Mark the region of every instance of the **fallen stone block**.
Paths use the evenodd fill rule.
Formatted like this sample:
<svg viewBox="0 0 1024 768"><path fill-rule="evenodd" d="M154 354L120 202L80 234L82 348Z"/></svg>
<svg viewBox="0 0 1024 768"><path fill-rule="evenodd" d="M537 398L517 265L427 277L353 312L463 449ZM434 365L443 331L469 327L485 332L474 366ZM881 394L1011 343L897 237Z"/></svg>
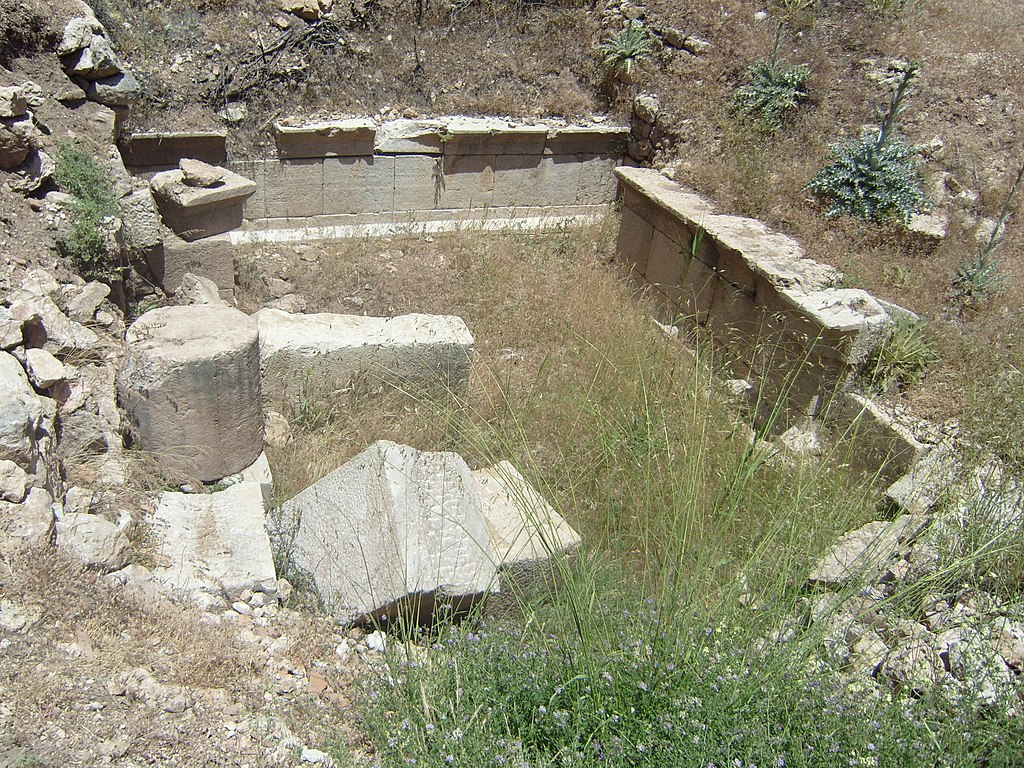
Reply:
<svg viewBox="0 0 1024 768"><path fill-rule="evenodd" d="M55 404L51 399L38 396L33 389L23 368L16 358L5 352L0 352L0 459L10 460L28 472L35 473L39 468L41 454L53 433L53 420L56 411Z"/></svg>
<svg viewBox="0 0 1024 768"><path fill-rule="evenodd" d="M259 328L264 397L271 402L297 395L296 386L308 386L328 392L344 389L358 376L364 376L372 382L458 388L467 382L473 354L473 339L463 320L459 317L415 314L386 318L331 314L293 315L276 309L263 309L255 314Z"/></svg>
<svg viewBox="0 0 1024 768"><path fill-rule="evenodd" d="M165 239L162 245L147 256L147 263L157 280L168 294L173 295L183 284L186 274L190 273L210 280L217 286L222 298L232 293L234 286L234 248L226 236L215 236L190 242L172 236Z"/></svg>
<svg viewBox="0 0 1024 768"><path fill-rule="evenodd" d="M851 582L868 581L880 574L889 561L896 555L901 545L912 541L929 525L930 519L922 516L902 515L891 521L874 521L843 535L832 548L811 571L808 578L809 584L830 587L840 587Z"/></svg>
<svg viewBox="0 0 1024 768"><path fill-rule="evenodd" d="M483 504L482 509L497 560L499 581L497 597L502 604L509 605L518 597L538 594L552 589L561 582L561 569L566 559L576 556L582 539L509 462L503 461L492 467L473 472L479 486Z"/></svg>
<svg viewBox="0 0 1024 768"><path fill-rule="evenodd" d="M32 547L49 546L53 541L55 520L52 507L53 499L47 491L41 488L31 488L23 504L16 504L0 501L0 551L3 551L4 540L12 540L20 545Z"/></svg>
<svg viewBox="0 0 1024 768"><path fill-rule="evenodd" d="M273 506L274 481L272 472L267 455L263 451L254 463L237 474L226 477L221 480L221 484L226 487L245 482L258 483L262 490L267 508Z"/></svg>
<svg viewBox="0 0 1024 768"><path fill-rule="evenodd" d="M285 123L275 123L274 128L279 158L284 159L365 156L373 155L376 126L374 121L367 119L347 119L342 120L301 125L289 125Z"/></svg>
<svg viewBox="0 0 1024 768"><path fill-rule="evenodd" d="M158 542L155 567L151 570L155 578L183 598L196 590L235 598L246 589L273 592L277 580L265 519L264 496L259 483L243 482L218 492L205 494L162 493L150 523L151 529Z"/></svg>
<svg viewBox="0 0 1024 768"><path fill-rule="evenodd" d="M283 509L286 518L299 521L290 561L309 574L327 608L339 619L352 622L376 621L411 613L428 622L438 602L458 611L467 609L496 585L498 561L482 511L479 484L458 454L424 452L381 440L286 503Z"/></svg>
<svg viewBox="0 0 1024 768"><path fill-rule="evenodd" d="M233 308L201 305L159 308L143 315L128 329L125 356L117 378L118 398L137 436L139 447L153 454L158 466L166 472L180 472L207 483L241 471L254 462L263 450L263 415L261 406L260 367L257 325L252 318Z"/></svg>

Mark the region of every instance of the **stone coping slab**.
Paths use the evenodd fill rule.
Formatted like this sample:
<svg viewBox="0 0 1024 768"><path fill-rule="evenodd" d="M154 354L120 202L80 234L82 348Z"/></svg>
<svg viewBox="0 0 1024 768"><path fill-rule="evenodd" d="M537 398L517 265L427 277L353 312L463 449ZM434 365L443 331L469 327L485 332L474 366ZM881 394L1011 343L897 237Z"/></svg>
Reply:
<svg viewBox="0 0 1024 768"><path fill-rule="evenodd" d="M228 133L222 131L195 132L137 133L123 140L119 146L125 166L152 166L175 167L182 158L198 159L211 164L221 164L227 160L226 142Z"/></svg>
<svg viewBox="0 0 1024 768"><path fill-rule="evenodd" d="M212 187L194 187L183 183L184 173L180 170L163 171L154 175L151 181L151 187L156 198L161 207L168 206L184 210L194 210L226 204L239 203L254 193L257 187L256 183L231 171L222 168L223 174L220 182Z"/></svg>
<svg viewBox="0 0 1024 768"><path fill-rule="evenodd" d="M714 240L717 245L742 255L750 269L779 289L800 288L806 291L820 290L835 286L842 276L838 270L808 258L796 241L786 236L772 231L763 223L753 219L718 213L713 204L697 194L684 190L656 170L644 168L620 167L615 169L615 173L622 183L682 222L703 230L704 237Z"/></svg>
<svg viewBox="0 0 1024 768"><path fill-rule="evenodd" d="M377 127L375 121L368 119L355 118L296 125L280 122L273 124L279 157L287 159L373 155Z"/></svg>

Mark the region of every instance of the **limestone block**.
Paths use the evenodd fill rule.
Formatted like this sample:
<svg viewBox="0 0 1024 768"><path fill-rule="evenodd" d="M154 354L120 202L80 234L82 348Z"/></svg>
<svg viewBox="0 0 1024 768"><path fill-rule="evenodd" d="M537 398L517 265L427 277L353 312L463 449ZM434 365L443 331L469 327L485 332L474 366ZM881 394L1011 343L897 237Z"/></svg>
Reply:
<svg viewBox="0 0 1024 768"><path fill-rule="evenodd" d="M242 482L219 492L204 494L162 493L151 521L152 529L158 542L154 578L180 595L198 591L224 592L230 597L236 597L245 589L274 589L276 577L269 537L266 529L264 496L259 482Z"/></svg>
<svg viewBox="0 0 1024 768"><path fill-rule="evenodd" d="M232 291L234 287L234 249L228 239L222 235L189 242L172 236L165 239L164 243L147 257L147 262L155 277L167 293L172 294L181 286L185 275L189 273L209 279L223 292Z"/></svg>
<svg viewBox="0 0 1024 768"><path fill-rule="evenodd" d="M64 514L56 523L57 546L68 551L84 565L104 572L115 571L125 566L130 549L130 544L120 528L99 515L80 513Z"/></svg>
<svg viewBox="0 0 1024 768"><path fill-rule="evenodd" d="M28 104L21 88L12 86L0 87L0 118L19 118L27 114Z"/></svg>
<svg viewBox="0 0 1024 768"><path fill-rule="evenodd" d="M280 162L268 161L263 168L263 178L266 213L267 218L303 218L322 215L324 211L324 172L325 164L322 158L284 160ZM358 194L358 190L353 190L353 194Z"/></svg>
<svg viewBox="0 0 1024 768"><path fill-rule="evenodd" d="M575 555L581 544L581 538L508 461L502 461L497 465L474 472L483 502L482 510L498 563L499 591L505 594L506 601L517 595L529 594L548 589L559 582L559 561Z"/></svg>
<svg viewBox="0 0 1024 768"><path fill-rule="evenodd" d="M446 153L442 161L442 169L435 186L438 201L436 207L442 209L460 209L487 208L491 206L494 183L494 167L496 160L495 155L459 155L451 156Z"/></svg>
<svg viewBox="0 0 1024 768"><path fill-rule="evenodd" d="M184 173L180 170L166 171L156 174L151 181L151 189L165 223L185 240L195 240L231 230L241 225L243 202L256 191L255 183L225 169L220 184L206 188L190 186L184 183Z"/></svg>
<svg viewBox="0 0 1024 768"><path fill-rule="evenodd" d="M223 478L221 485L230 486L246 482L258 483L262 490L267 508L273 507L274 482L272 472L267 455L263 451L253 464L236 474Z"/></svg>
<svg viewBox="0 0 1024 768"><path fill-rule="evenodd" d="M101 34L93 34L87 46L73 53L67 54L63 60L64 65L69 73L89 80L95 80L116 75L123 72L127 67L115 52L107 39Z"/></svg>
<svg viewBox="0 0 1024 768"><path fill-rule="evenodd" d="M91 43L94 35L103 34L103 25L91 14L87 16L72 18L67 23L57 50L58 55L66 56L88 47Z"/></svg>
<svg viewBox="0 0 1024 768"><path fill-rule="evenodd" d="M622 211L617 243L617 252L619 260L632 271L641 276L645 277L650 253L650 246L654 231L652 225L637 213L634 208L626 206Z"/></svg>
<svg viewBox="0 0 1024 768"><path fill-rule="evenodd" d="M226 161L226 131L198 132L138 133L121 142L120 148L125 165L136 166L176 167L182 158L193 158L211 164L220 165Z"/></svg>
<svg viewBox="0 0 1024 768"><path fill-rule="evenodd" d="M530 206L552 206L571 205L576 203L580 177L579 165L564 158L548 157L533 155L496 155L494 165L494 182L490 205L503 207Z"/></svg>
<svg viewBox="0 0 1024 768"><path fill-rule="evenodd" d="M106 284L92 281L83 285L67 303L67 314L71 319L81 323L91 321L100 305L110 295L110 288Z"/></svg>
<svg viewBox="0 0 1024 768"><path fill-rule="evenodd" d="M33 349L26 350L26 367L30 380L38 389L45 390L66 379L67 375L64 365L51 354L44 349Z"/></svg>
<svg viewBox="0 0 1024 768"><path fill-rule="evenodd" d="M342 120L301 125L290 125L282 123L275 123L274 128L279 157L283 159L364 156L373 155L376 126L374 121L367 119L347 119Z"/></svg>
<svg viewBox="0 0 1024 768"><path fill-rule="evenodd" d="M11 314L26 318L23 328L26 343L34 347L42 347L56 355L65 355L75 351L88 352L96 350L100 345L100 341L95 332L68 318L48 296L34 296L23 291L18 294L19 298L11 305Z"/></svg>
<svg viewBox="0 0 1024 768"><path fill-rule="evenodd" d="M294 394L299 385L310 385L326 393L345 389L358 375L372 382L401 382L430 387L459 387L467 381L473 354L473 338L463 320L459 317L416 314L387 318L329 314L292 314L274 309L262 309L254 315L258 323L264 397L273 404Z"/></svg>
<svg viewBox="0 0 1024 768"><path fill-rule="evenodd" d="M156 248L163 242L163 234L161 230L162 221L154 200L148 186L136 188L126 196L121 199L122 217L126 229L130 234L132 243L146 251Z"/></svg>
<svg viewBox="0 0 1024 768"><path fill-rule="evenodd" d="M900 546L913 540L928 524L928 519L920 516L902 515L891 521L874 521L843 535L832 548L811 571L807 580L812 584L839 587L856 580L869 580L880 573L891 558L895 556Z"/></svg>
<svg viewBox="0 0 1024 768"><path fill-rule="evenodd" d="M441 158L422 155L399 155L394 158L393 210L398 213L409 211L430 211L438 207L440 203L443 162Z"/></svg>
<svg viewBox="0 0 1024 768"><path fill-rule="evenodd" d="M443 151L446 156L471 155L511 155L515 154L538 155L544 152L548 130L547 126L517 124L491 118L454 117L447 120L443 143Z"/></svg>
<svg viewBox="0 0 1024 768"><path fill-rule="evenodd" d="M138 437L139 447L153 454L158 466L166 472L179 472L203 481L213 481L235 473L252 464L263 450L263 420L261 401L258 334L254 319L235 309L209 305L163 307L144 314L128 328L126 351L117 380L119 400Z"/></svg>
<svg viewBox="0 0 1024 768"><path fill-rule="evenodd" d="M394 190L395 158L385 157L341 157L323 159L323 214L390 213L394 208Z"/></svg>
<svg viewBox="0 0 1024 768"><path fill-rule="evenodd" d="M424 120L402 119L383 123L376 131L374 152L381 154L403 154L442 155L442 136L445 129L444 123L439 120Z"/></svg>
<svg viewBox="0 0 1024 768"><path fill-rule="evenodd" d="M35 472L41 443L47 434L52 434L52 420L55 410L52 400L41 398L34 392L23 368L16 358L5 352L0 352L0 459L10 460L29 472Z"/></svg>
<svg viewBox="0 0 1024 768"><path fill-rule="evenodd" d="M31 488L24 503L16 504L0 501L0 545L8 538L32 547L38 547L52 544L54 533L54 516L52 507L53 499L47 491L41 488Z"/></svg>
<svg viewBox="0 0 1024 768"><path fill-rule="evenodd" d="M478 484L463 460L454 453L428 453L381 440L283 505L286 516L299 521L291 561L310 575L324 603L335 616L344 621L365 621L412 610L428 616L437 600L454 601L456 609L466 607L495 585L497 560L483 516Z"/></svg>
<svg viewBox="0 0 1024 768"><path fill-rule="evenodd" d="M827 425L837 443L845 448L839 454L855 470L877 477L891 484L908 472L918 459L924 455L926 448L907 427L901 424L871 400L856 393L847 393L835 400L825 416Z"/></svg>
<svg viewBox="0 0 1024 768"><path fill-rule="evenodd" d="M603 155L620 156L624 154L629 134L629 128L625 126L605 125L593 125L589 126L570 126L553 129L549 132L545 144L545 154L562 155Z"/></svg>
<svg viewBox="0 0 1024 768"><path fill-rule="evenodd" d="M127 71L92 80L89 84L87 90L87 99L111 107L127 107L133 104L141 96L142 88L138 81L131 72Z"/></svg>
<svg viewBox="0 0 1024 768"><path fill-rule="evenodd" d="M4 459L0 461L0 500L17 504L24 500L29 487L30 477L24 470L12 461Z"/></svg>

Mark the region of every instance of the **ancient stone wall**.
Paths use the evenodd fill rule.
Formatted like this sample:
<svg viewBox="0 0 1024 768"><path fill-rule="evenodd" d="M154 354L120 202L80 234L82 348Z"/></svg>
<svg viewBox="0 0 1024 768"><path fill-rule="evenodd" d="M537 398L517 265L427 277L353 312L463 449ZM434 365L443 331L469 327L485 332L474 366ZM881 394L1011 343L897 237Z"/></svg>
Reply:
<svg viewBox="0 0 1024 768"><path fill-rule="evenodd" d="M653 299L663 320L693 328L707 328L737 377L751 380L762 423L773 420L778 429L820 415L840 393L844 395L857 371L891 323L887 310L864 290L835 287L841 276L836 270L807 258L796 241L772 231L756 220L719 214L712 205L650 169L621 168L616 171L623 189L623 206L617 253L642 289Z"/></svg>
<svg viewBox="0 0 1024 768"><path fill-rule="evenodd" d="M601 124L559 127L519 124L493 119L447 118L434 120L396 120L380 124L364 118L298 125L276 124L277 158L238 161L221 152L225 135L137 135L126 141L122 150L137 173L174 166L181 157L189 157L193 146L207 158L227 157L226 168L256 183L256 192L244 201L245 229L283 229L368 224L402 224L437 220L592 214L615 199L617 183L613 173L625 149L629 129Z"/></svg>

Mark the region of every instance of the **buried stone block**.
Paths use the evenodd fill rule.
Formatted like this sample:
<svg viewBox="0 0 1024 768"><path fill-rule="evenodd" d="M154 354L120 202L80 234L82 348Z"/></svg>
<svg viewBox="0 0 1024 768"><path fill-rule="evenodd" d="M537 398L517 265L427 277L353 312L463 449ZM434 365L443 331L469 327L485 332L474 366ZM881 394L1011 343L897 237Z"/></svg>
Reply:
<svg viewBox="0 0 1024 768"><path fill-rule="evenodd" d="M346 388L359 376L370 383L383 382L455 389L467 381L473 354L473 339L463 320L459 317L417 314L386 318L330 314L291 314L277 309L262 309L255 315L259 328L260 361L263 372L263 395L269 400L279 400L295 394L295 386L308 385L333 391Z"/></svg>
<svg viewBox="0 0 1024 768"><path fill-rule="evenodd" d="M163 493L151 521L158 543L153 577L181 596L198 591L235 597L245 589L267 591L277 583L268 533L266 529L264 493L259 482L241 482L222 491L206 494Z"/></svg>
<svg viewBox="0 0 1024 768"><path fill-rule="evenodd" d="M258 332L254 319L232 308L209 305L163 307L144 314L128 329L126 352L118 378L118 397L133 427L140 448L153 454L157 464L163 471L183 473L202 481L213 481L241 471L258 459L263 447L263 419L261 407Z"/></svg>

